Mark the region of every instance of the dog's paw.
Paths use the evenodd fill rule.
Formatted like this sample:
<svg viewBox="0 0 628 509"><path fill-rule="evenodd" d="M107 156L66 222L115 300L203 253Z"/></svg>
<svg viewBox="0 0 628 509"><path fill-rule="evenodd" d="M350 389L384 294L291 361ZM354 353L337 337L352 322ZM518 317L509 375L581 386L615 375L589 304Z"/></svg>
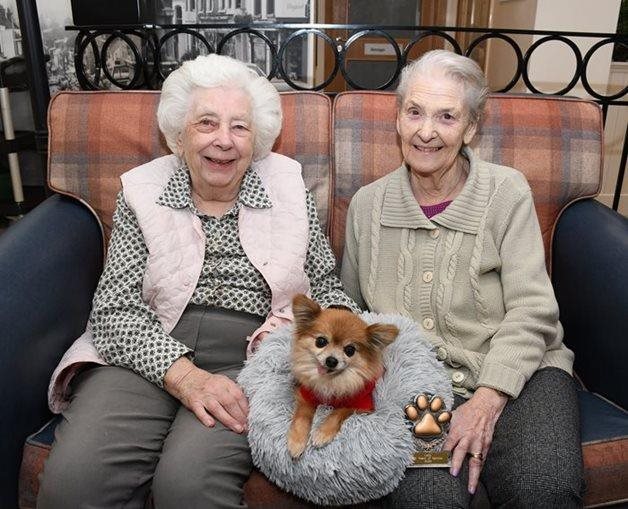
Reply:
<svg viewBox="0 0 628 509"><path fill-rule="evenodd" d="M419 393L414 399L414 401L406 406L404 410L406 417L412 422L412 431L415 437L429 440L442 437L448 429L451 418L451 412L447 411L445 404L442 398L428 393Z"/></svg>
<svg viewBox="0 0 628 509"><path fill-rule="evenodd" d="M298 459L303 453L307 445L307 436L305 439L292 437L288 437L287 445L290 456L294 459Z"/></svg>
<svg viewBox="0 0 628 509"><path fill-rule="evenodd" d="M307 446L307 440L310 434L310 426L309 421L302 421L298 420L293 420L288 431L288 451L293 460L299 458Z"/></svg>
<svg viewBox="0 0 628 509"><path fill-rule="evenodd" d="M337 435L346 419L355 413L355 409L349 408L336 408L331 412L312 434L312 447L319 448L324 446L331 442Z"/></svg>
<svg viewBox="0 0 628 509"><path fill-rule="evenodd" d="M311 442L313 447L318 448L322 447L326 445L332 441L337 434L338 430L336 429L332 429L328 426L321 425L321 426L313 432Z"/></svg>

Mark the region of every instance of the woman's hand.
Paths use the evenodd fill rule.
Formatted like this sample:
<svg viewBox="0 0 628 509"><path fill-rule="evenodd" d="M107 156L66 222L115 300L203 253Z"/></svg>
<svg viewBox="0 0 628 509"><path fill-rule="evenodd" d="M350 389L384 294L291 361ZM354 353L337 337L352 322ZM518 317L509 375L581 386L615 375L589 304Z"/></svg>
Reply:
<svg viewBox="0 0 628 509"><path fill-rule="evenodd" d="M485 387L479 387L472 398L453 411L449 433L443 447L444 450L452 451L450 474L457 476L465 458L469 453L469 474L468 491L473 494L476 490L484 460L488 453L492 441L495 425L508 400L507 396L493 389Z"/></svg>
<svg viewBox="0 0 628 509"><path fill-rule="evenodd" d="M164 387L167 392L176 398L198 418L205 426L213 427L216 419L236 433L241 433L246 430L248 410L248 402L240 387L231 379L223 375L215 375L196 367L187 357L182 357L173 363L166 373L164 379Z"/></svg>

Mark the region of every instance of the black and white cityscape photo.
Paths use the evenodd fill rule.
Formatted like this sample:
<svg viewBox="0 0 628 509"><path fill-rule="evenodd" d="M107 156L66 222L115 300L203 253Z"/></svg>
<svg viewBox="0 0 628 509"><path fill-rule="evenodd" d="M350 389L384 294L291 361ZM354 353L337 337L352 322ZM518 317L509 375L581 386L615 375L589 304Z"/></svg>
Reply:
<svg viewBox="0 0 628 509"><path fill-rule="evenodd" d="M185 25L198 24L242 24L281 23L305 23L313 21L310 0L156 0L155 17L156 24L181 24ZM273 66L273 58L270 46L261 38L251 33L244 33L229 38L220 52L248 63L258 74L269 75ZM176 67L179 62L193 58L208 51L205 42L188 34L180 34L171 38L161 47L160 59L162 63L162 72L167 73L170 67ZM311 65L313 65L307 37L302 37L292 41L286 49L282 59L283 68L288 78L296 82L310 83L312 74ZM215 51L223 38L230 30L225 28L207 28L198 30L210 47ZM292 32L287 30L262 31L278 49Z"/></svg>
<svg viewBox="0 0 628 509"><path fill-rule="evenodd" d="M70 0L38 0L37 6L44 50L47 60L48 75L51 93L58 90L79 88L73 63L74 51L74 34L65 30L65 26L72 23ZM18 13L15 0L0 0L0 59L7 59L22 55L21 36Z"/></svg>
<svg viewBox="0 0 628 509"><path fill-rule="evenodd" d="M14 2L4 0L0 0L0 59L3 60L12 58L21 54L20 36L17 12Z"/></svg>
<svg viewBox="0 0 628 509"><path fill-rule="evenodd" d="M196 35L187 31L171 35L172 29L158 27L170 25L209 25L287 23L312 23L313 0L141 0L138 21L148 26L154 25L157 38L162 40L158 58L161 74L166 76L183 62L199 55L216 51L222 39L234 29L206 27L194 29ZM91 9L92 16L99 16L93 9L95 0L37 0L37 6L44 50L47 60L48 79L51 93L61 90L80 88L74 65L75 39L79 32L65 28L80 25L81 19L76 20L76 13ZM83 50L83 64L88 80L101 80L98 87L115 89L130 83L137 70L138 64L132 48L123 38L114 38L108 42L106 53L101 50L109 36L103 35L96 38L97 45ZM261 75L270 75L274 64L272 51L267 42L255 34L243 33L229 37L223 44L221 52L248 63L253 70ZM313 65L313 42L306 36L295 39L287 46L282 58L282 67L289 79L304 86L312 83ZM21 37L15 0L0 0L0 59L6 59L21 55ZM129 34L129 39L149 64L153 63L154 49L143 42L141 37ZM294 30L260 30L277 49ZM115 83L110 83L94 63L102 58L105 62L108 72L114 79ZM127 8L128 0L112 0L105 3L109 11L119 5ZM291 88L277 75L272 81L281 90ZM98 25L98 19L90 18L91 24ZM115 18L115 12L106 14Z"/></svg>

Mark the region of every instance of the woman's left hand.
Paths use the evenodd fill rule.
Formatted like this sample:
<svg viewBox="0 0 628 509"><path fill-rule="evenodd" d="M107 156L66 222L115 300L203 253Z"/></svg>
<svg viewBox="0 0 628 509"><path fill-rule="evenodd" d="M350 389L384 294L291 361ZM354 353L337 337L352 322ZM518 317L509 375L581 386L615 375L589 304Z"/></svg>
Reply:
<svg viewBox="0 0 628 509"><path fill-rule="evenodd" d="M216 420L220 421L223 425L237 433L246 432L248 409L248 403L246 397L239 385L228 377L220 374L212 374L195 366L187 357L181 357L170 366L164 377L164 389L175 398L179 399L184 406L194 413L201 423L208 427L213 427Z"/></svg>
<svg viewBox="0 0 628 509"><path fill-rule="evenodd" d="M473 494L476 490L483 464L491 445L495 426L508 400L507 396L493 389L486 387L479 387L472 398L453 411L449 433L442 449L452 452L450 473L457 477L466 456L469 455L469 474L468 491Z"/></svg>

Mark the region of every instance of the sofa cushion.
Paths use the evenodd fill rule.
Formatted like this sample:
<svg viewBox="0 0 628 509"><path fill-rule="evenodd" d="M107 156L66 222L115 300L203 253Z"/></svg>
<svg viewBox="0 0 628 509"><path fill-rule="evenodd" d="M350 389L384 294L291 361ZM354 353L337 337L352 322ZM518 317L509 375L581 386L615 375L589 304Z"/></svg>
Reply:
<svg viewBox="0 0 628 509"><path fill-rule="evenodd" d="M43 469L44 463L50 452L54 437L54 431L62 416L55 416L39 430L28 437L25 444L20 472L19 487L19 509L35 509L39 487L39 477ZM284 492L267 480L265 476L255 469L245 485L245 498L252 509L280 509L284 507L288 509L312 508L312 505ZM148 507L152 506L149 502Z"/></svg>
<svg viewBox="0 0 628 509"><path fill-rule="evenodd" d="M51 100L48 113L49 147L48 181L51 189L80 199L90 205L104 226L105 242L109 239L116 196L121 187L119 177L123 172L169 152L157 124L156 112L160 93L155 91L96 92L86 91L60 92ZM288 92L281 94L283 113L283 129L272 150L298 160L303 165L303 174L306 185L313 193L317 203L322 227L326 230L331 192L330 129L331 101L326 95L313 92Z"/></svg>
<svg viewBox="0 0 628 509"><path fill-rule="evenodd" d="M54 430L61 417L56 416L45 424L40 430L28 437L24 447L23 457L20 471L19 494L19 509L35 509L39 486L39 477L43 469L44 463L50 452L54 436ZM244 496L249 509L316 509L316 506L282 490L270 481L258 470L254 469L244 487ZM376 509L376 507L367 503L351 506L353 509ZM146 509L152 509L152 500L148 499Z"/></svg>
<svg viewBox="0 0 628 509"><path fill-rule="evenodd" d="M27 437L24 447L20 470L18 492L18 501L20 509L35 509L36 505L37 496L39 489L39 477L43 469L44 463L49 454L54 438L54 431L58 423L61 419L61 416L55 416L43 426L38 431Z"/></svg>
<svg viewBox="0 0 628 509"><path fill-rule="evenodd" d="M628 501L628 413L598 395L579 389L578 394L580 408L583 445L584 474L587 487L585 495L585 506L592 507L621 500ZM57 416L47 423L38 431L28 437L25 445L20 474L19 495L19 509L35 509L39 482L38 478L50 450L54 435L54 429L61 417ZM269 482L263 474L255 470L245 485L245 497L251 508L305 508L313 506L281 490Z"/></svg>
<svg viewBox="0 0 628 509"><path fill-rule="evenodd" d="M514 167L525 174L531 186L544 240L548 269L550 265L551 240L554 226L561 211L574 200L597 194L601 185L602 157L602 119L600 107L594 102L573 98L504 94L493 94L488 99L484 118L471 146L482 159L498 164ZM358 189L397 168L402 162L401 150L396 130L396 95L390 92L344 92L336 97L333 108L335 175L334 197L331 224L332 247L340 260L344 241L346 212L351 198Z"/></svg>
<svg viewBox="0 0 628 509"><path fill-rule="evenodd" d="M584 390L579 390L580 417L581 423L581 438L584 445L589 445L604 441L628 439L628 413L627 411L597 394Z"/></svg>
<svg viewBox="0 0 628 509"><path fill-rule="evenodd" d="M586 501L588 505L601 505L622 500L628 502L628 412L596 394L582 390L578 394L579 399L585 480L587 488Z"/></svg>

